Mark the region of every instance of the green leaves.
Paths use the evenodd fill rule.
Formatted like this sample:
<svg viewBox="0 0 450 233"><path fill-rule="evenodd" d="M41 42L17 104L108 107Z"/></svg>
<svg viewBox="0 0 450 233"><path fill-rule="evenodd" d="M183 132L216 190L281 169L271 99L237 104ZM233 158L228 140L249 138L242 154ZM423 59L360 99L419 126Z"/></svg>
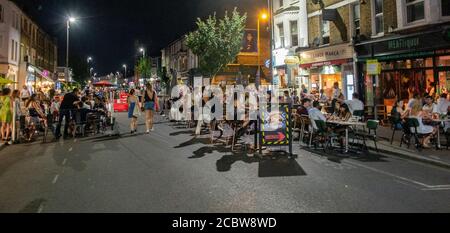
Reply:
<svg viewBox="0 0 450 233"><path fill-rule="evenodd" d="M145 78L150 78L151 76L151 63L149 59L147 58L142 58L138 61L137 70L142 77Z"/></svg>
<svg viewBox="0 0 450 233"><path fill-rule="evenodd" d="M197 23L198 29L186 36L187 45L199 58L199 68L202 73L210 77L214 77L221 69L233 61L240 52L242 39L244 35L244 31L247 18L246 14L241 16L236 7L230 16L226 11L224 18L219 20L216 18L216 14L210 16L205 20L198 19Z"/></svg>

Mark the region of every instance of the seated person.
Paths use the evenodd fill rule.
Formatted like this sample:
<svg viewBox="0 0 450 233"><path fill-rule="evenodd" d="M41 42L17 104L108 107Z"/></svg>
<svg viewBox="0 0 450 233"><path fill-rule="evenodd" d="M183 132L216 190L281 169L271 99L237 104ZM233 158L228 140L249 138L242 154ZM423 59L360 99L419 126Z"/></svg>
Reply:
<svg viewBox="0 0 450 233"><path fill-rule="evenodd" d="M427 114L430 115L434 114L439 112L437 106L437 104L435 104L432 97L430 96L426 96L424 99L425 104L423 106L422 111Z"/></svg>
<svg viewBox="0 0 450 233"><path fill-rule="evenodd" d="M354 99L350 100L343 101L348 107L352 115L354 115L355 111L364 111L364 103L359 99L359 95L358 93L354 93L352 96L353 98Z"/></svg>
<svg viewBox="0 0 450 233"><path fill-rule="evenodd" d="M312 124L312 127L313 125L314 129L318 129L315 123L316 120L321 120L325 122L326 122L326 118L323 114L319 109L320 107L320 103L317 101L316 100L313 104L313 107L307 112L309 112L309 116L311 120Z"/></svg>
<svg viewBox="0 0 450 233"><path fill-rule="evenodd" d="M301 104L298 108L296 114L299 116L305 115L309 115L308 110L311 106L311 100L306 98L301 100Z"/></svg>

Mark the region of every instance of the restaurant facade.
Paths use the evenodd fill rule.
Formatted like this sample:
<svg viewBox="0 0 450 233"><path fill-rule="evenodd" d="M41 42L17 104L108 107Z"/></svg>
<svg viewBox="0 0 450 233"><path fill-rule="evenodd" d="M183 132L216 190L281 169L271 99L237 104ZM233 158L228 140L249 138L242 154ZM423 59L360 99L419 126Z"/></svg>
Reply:
<svg viewBox="0 0 450 233"><path fill-rule="evenodd" d="M347 98L352 95L355 89L354 68L354 48L351 44L346 43L342 44L336 45L310 50L305 50L300 53L301 64L299 74L297 78L300 85L304 85L312 95L318 95L319 91L323 89L326 95L331 98L333 90L333 85L337 82L345 97Z"/></svg>
<svg viewBox="0 0 450 233"><path fill-rule="evenodd" d="M359 92L364 94L364 98L367 106L378 106L385 107L388 113L398 99L406 101L412 97L414 93L418 93L423 96L428 94L436 97L442 93L448 93L450 86L450 29L442 26L425 31L403 35L399 35L361 43L356 45L358 74L359 81L363 84L359 86ZM377 75L368 75L368 62L375 62L379 64L379 71Z"/></svg>

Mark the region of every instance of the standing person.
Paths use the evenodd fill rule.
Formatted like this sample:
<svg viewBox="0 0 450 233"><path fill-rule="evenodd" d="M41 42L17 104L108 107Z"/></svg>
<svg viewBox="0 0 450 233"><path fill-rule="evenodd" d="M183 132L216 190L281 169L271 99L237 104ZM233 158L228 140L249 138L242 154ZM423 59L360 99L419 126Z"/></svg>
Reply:
<svg viewBox="0 0 450 233"><path fill-rule="evenodd" d="M146 90L144 91L141 105L146 114L146 125L147 129L146 133L149 135L150 131L154 131L153 125L154 111L158 109L156 109L157 96L152 85L153 84L148 83L146 86Z"/></svg>
<svg viewBox="0 0 450 233"><path fill-rule="evenodd" d="M335 82L333 86L332 98L333 100L338 99L339 99L339 98L342 93L339 87L339 83L337 82Z"/></svg>
<svg viewBox="0 0 450 233"><path fill-rule="evenodd" d="M24 85L22 90L20 92L20 97L23 102L26 102L31 96L30 92L27 87L28 86Z"/></svg>
<svg viewBox="0 0 450 233"><path fill-rule="evenodd" d="M72 116L73 112L77 107L77 105L80 101L79 96L78 98L79 93L79 89L75 88L72 92L65 95L63 100L60 106L60 110L59 121L57 125L56 132L56 139L59 139L61 136L61 129L63 118L65 118L64 134L63 137L65 140L68 136L68 129L70 120Z"/></svg>
<svg viewBox="0 0 450 233"><path fill-rule="evenodd" d="M131 119L130 127L131 131L131 134L133 134L137 132L138 122L138 116L140 115L139 108L138 109L139 100L137 96L135 94L135 89L131 89L129 93L128 102L129 107L128 112L128 118Z"/></svg>
<svg viewBox="0 0 450 233"><path fill-rule="evenodd" d="M4 144L9 145L8 140L11 130L12 117L13 111L13 107L12 103L13 101L10 95L11 91L9 88L5 88L2 92L2 96L0 98L0 107L1 105L0 112L1 133L1 137L2 141L1 144Z"/></svg>

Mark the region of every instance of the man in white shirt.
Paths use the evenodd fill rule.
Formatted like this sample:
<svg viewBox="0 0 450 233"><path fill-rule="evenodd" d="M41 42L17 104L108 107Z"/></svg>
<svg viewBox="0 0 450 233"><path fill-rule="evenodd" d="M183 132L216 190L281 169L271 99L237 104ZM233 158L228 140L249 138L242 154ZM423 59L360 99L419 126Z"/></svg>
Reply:
<svg viewBox="0 0 450 233"><path fill-rule="evenodd" d="M21 101L25 101L29 99L30 97L30 93L26 85L24 85L23 88L20 93L20 98L23 100Z"/></svg>
<svg viewBox="0 0 450 233"><path fill-rule="evenodd" d="M350 111L352 114L353 115L355 111L363 111L364 109L364 104L363 102L359 100L359 95L358 93L354 93L353 95L353 99L351 100L347 100L343 102L348 106Z"/></svg>
<svg viewBox="0 0 450 233"><path fill-rule="evenodd" d="M308 110L309 118L311 119L312 127L313 125L314 129L317 129L317 127L315 123L315 120L321 120L325 122L326 122L326 118L320 110L319 111L320 103L316 101L313 104L313 108L311 108Z"/></svg>
<svg viewBox="0 0 450 233"><path fill-rule="evenodd" d="M439 99L438 102L437 107L436 105L437 113L438 113L442 115L448 114L448 110L450 106L450 102L447 99L447 94L442 94Z"/></svg>

